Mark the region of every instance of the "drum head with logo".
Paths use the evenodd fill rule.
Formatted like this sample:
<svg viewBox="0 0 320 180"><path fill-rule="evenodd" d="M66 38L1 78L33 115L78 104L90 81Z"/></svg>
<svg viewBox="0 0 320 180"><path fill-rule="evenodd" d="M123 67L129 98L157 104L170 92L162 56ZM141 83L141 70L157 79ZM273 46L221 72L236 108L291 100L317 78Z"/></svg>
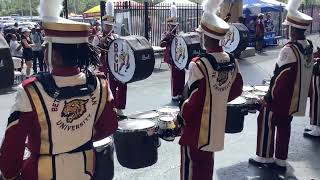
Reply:
<svg viewBox="0 0 320 180"><path fill-rule="evenodd" d="M240 33L238 29L233 25L230 25L230 29L225 36L225 38L223 42L223 47L224 51L228 52L229 53L230 53L236 50L240 43Z"/></svg>
<svg viewBox="0 0 320 180"><path fill-rule="evenodd" d="M186 43L183 37L179 36L176 36L173 40L171 46L171 56L175 66L181 70L185 68L187 65L189 57L188 54L188 48Z"/></svg>
<svg viewBox="0 0 320 180"><path fill-rule="evenodd" d="M112 42L109 48L108 57L108 64L111 72L114 77L119 81L125 83L129 82L132 78L133 78L136 66L135 61L134 53L132 49L128 43L123 39L119 38Z"/></svg>
<svg viewBox="0 0 320 180"><path fill-rule="evenodd" d="M150 129L155 128L156 124L153 122L149 120L141 119L127 119L129 120L124 120L119 122L118 125L118 131L123 132L133 132L146 131Z"/></svg>

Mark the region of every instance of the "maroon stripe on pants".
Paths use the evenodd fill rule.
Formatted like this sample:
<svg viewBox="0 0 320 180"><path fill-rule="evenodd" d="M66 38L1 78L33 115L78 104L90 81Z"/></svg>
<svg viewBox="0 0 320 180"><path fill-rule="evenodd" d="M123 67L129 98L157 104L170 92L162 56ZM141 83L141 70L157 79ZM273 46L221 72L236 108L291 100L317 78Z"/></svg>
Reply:
<svg viewBox="0 0 320 180"><path fill-rule="evenodd" d="M257 140L256 155L261 157L268 158L272 158L274 153L274 140L275 126L272 120L273 116L273 113L269 110L264 107L260 109L260 111L259 115L257 119L258 129L257 136Z"/></svg>
<svg viewBox="0 0 320 180"><path fill-rule="evenodd" d="M290 138L292 116L288 116L284 115L276 114L269 110L263 107L260 112L258 119L258 125L257 144L256 155L261 157L268 158L273 158L274 156L279 159L286 160L288 155L288 151ZM275 138L275 131L277 135ZM275 146L275 152L273 151ZM274 142L276 143L274 146Z"/></svg>
<svg viewBox="0 0 320 180"><path fill-rule="evenodd" d="M181 146L181 161L180 174L181 180L212 180L213 178L213 169L214 163L213 152L209 152L203 151L193 148L191 148L187 146Z"/></svg>
<svg viewBox="0 0 320 180"><path fill-rule="evenodd" d="M172 94L173 98L175 96L182 95L183 93L185 82L185 70L180 70L177 68L173 66L171 66L171 82Z"/></svg>
<svg viewBox="0 0 320 180"><path fill-rule="evenodd" d="M320 124L319 120L318 119L318 103L319 99L318 95L319 91L319 85L317 81L319 81L319 76L312 75L312 82L310 103L310 123L311 125L315 125L319 126Z"/></svg>
<svg viewBox="0 0 320 180"><path fill-rule="evenodd" d="M115 108L120 109L125 109L126 105L127 89L127 85L120 82L116 80L111 76L109 74L109 78L110 88L113 95L115 104Z"/></svg>

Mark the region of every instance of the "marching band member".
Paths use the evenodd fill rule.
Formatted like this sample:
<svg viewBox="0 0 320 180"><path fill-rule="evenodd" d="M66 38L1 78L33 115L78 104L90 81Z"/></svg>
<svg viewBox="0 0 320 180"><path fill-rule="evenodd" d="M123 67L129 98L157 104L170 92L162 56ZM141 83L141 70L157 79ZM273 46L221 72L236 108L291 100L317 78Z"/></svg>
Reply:
<svg viewBox="0 0 320 180"><path fill-rule="evenodd" d="M306 105L309 89L304 87L309 87L313 68L313 56L312 58L313 47L311 41L306 40L305 31L312 22L312 17L309 16L298 11L301 1L299 0L290 0L287 7L288 13L286 19L283 24L289 28L290 42L283 47L279 55L267 95L261 100L262 106L258 119L258 128L256 153L257 157L249 160L249 163L259 166L264 165L270 165L275 169L281 171L286 171L286 161L288 154L289 143L291 127L291 123L293 116L305 116ZM275 132L277 135L275 138Z"/></svg>
<svg viewBox="0 0 320 180"><path fill-rule="evenodd" d="M319 92L320 84L320 49L318 46L316 54L315 52L314 54L315 62L311 81L310 90L310 114L309 112L310 120L310 125L305 128L304 136L309 137L320 137L320 116L319 118L320 112L320 99L319 101L320 96Z"/></svg>
<svg viewBox="0 0 320 180"><path fill-rule="evenodd" d="M242 91L243 81L239 69L239 64L235 58L223 51L219 41L222 40L229 29L229 25L222 19L216 15L217 10L222 2L222 0L212 1L214 0L206 0L203 5L204 11L199 28L196 30L201 33L203 45L207 52L202 54L191 61L189 65L189 78L187 82L188 92L188 98L182 103L180 115L177 118L178 124L182 126L180 143L181 147L181 179L186 180L212 180L213 176L214 156L214 152L223 150L224 146L224 139L227 110L227 102L232 100L241 95Z"/></svg>
<svg viewBox="0 0 320 180"><path fill-rule="evenodd" d="M171 8L171 17L167 19L168 29L169 27L168 31L163 34L163 37L160 43L160 47L164 47L166 48L164 52L164 61L169 64L169 65L171 69L171 90L172 100L176 101L180 99L182 96L185 83L185 70L181 70L179 69L175 66L171 56L171 45L173 40L178 33L177 30L179 23L178 25L177 18L177 8L174 2Z"/></svg>
<svg viewBox="0 0 320 180"><path fill-rule="evenodd" d="M106 73L110 72L109 73L108 78L109 79L110 87L114 97L115 107L117 110L117 114L119 115L123 115L123 114L122 110L125 109L126 105L127 87L127 85L115 79L112 74L109 66L108 63L108 57L107 53L103 52L101 54L102 71ZM114 11L114 6L112 2L108 1L106 5L106 15L102 18L102 22L104 27L103 30L104 36L100 41L99 45L97 45L103 49L108 49L112 41L119 37L115 32L114 34L113 27L115 22Z"/></svg>
<svg viewBox="0 0 320 180"><path fill-rule="evenodd" d="M15 103L12 110L0 151L0 169L5 179L41 180L45 179L68 180L89 180L93 178L95 157L92 142L110 136L117 128L117 121L112 102L113 97L107 81L102 77L97 77L88 70L88 66L95 66L99 64L98 54L88 42L90 24L76 22L59 17L62 7L62 0L40 0L40 13L45 31L46 49L45 56L52 73L42 73L25 80L19 88ZM28 145L31 155L27 160L23 160L27 136L28 138Z"/></svg>

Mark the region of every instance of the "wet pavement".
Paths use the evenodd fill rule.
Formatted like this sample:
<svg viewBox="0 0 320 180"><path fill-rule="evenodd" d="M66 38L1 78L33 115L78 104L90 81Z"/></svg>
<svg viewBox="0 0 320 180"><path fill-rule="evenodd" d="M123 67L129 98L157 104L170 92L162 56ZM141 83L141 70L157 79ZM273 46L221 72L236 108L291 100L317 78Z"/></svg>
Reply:
<svg viewBox="0 0 320 180"><path fill-rule="evenodd" d="M215 158L214 179L223 180L280 180L284 179L291 180L320 180L320 139L311 139L303 137L303 132L304 128L309 122L309 117L294 118L293 120L288 162L290 166L286 173L280 173L268 168L258 168L248 164L248 158L253 157L255 154L257 124L256 122L257 114L248 114L245 119L244 130L240 133L226 135L225 146L225 150L215 154ZM139 111L153 110L166 105L171 105L170 90L170 72L166 64L162 64L158 70L160 59L157 59L157 63L154 72L151 77L143 81L134 83L128 85L128 97L126 115ZM161 141L162 143L158 150L158 159L157 163L149 167L134 170L122 167L118 162L115 154L115 173L114 180L179 180L180 153L179 152L178 138L173 142ZM265 52L246 59L240 60L240 66L243 77L246 84L255 85L261 84L262 80L269 77L272 73L276 59L280 49L278 48L270 48ZM0 93L0 114L2 118L0 122L0 138L1 140L6 124L7 118L14 100L14 93L10 92L6 94ZM318 34L311 37L316 45L320 45Z"/></svg>

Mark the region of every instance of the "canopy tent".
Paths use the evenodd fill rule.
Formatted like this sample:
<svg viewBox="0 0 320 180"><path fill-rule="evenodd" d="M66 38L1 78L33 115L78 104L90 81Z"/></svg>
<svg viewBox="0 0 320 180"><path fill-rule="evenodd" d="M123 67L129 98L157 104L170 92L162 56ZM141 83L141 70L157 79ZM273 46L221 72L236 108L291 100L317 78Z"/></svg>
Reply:
<svg viewBox="0 0 320 180"><path fill-rule="evenodd" d="M92 8L88 10L83 13L84 18L96 17L100 17L100 5L96 5L98 6L92 7ZM130 4L136 6L141 7L144 5L135 1L130 0L129 1L127 0L112 0L110 1L117 5L117 3L121 4L121 6L124 2L128 2L130 1Z"/></svg>
<svg viewBox="0 0 320 180"><path fill-rule="evenodd" d="M243 13L246 14L252 14L256 15L260 13L271 12L281 12L285 9L283 8L287 5L285 3L279 2L275 0L243 0Z"/></svg>

